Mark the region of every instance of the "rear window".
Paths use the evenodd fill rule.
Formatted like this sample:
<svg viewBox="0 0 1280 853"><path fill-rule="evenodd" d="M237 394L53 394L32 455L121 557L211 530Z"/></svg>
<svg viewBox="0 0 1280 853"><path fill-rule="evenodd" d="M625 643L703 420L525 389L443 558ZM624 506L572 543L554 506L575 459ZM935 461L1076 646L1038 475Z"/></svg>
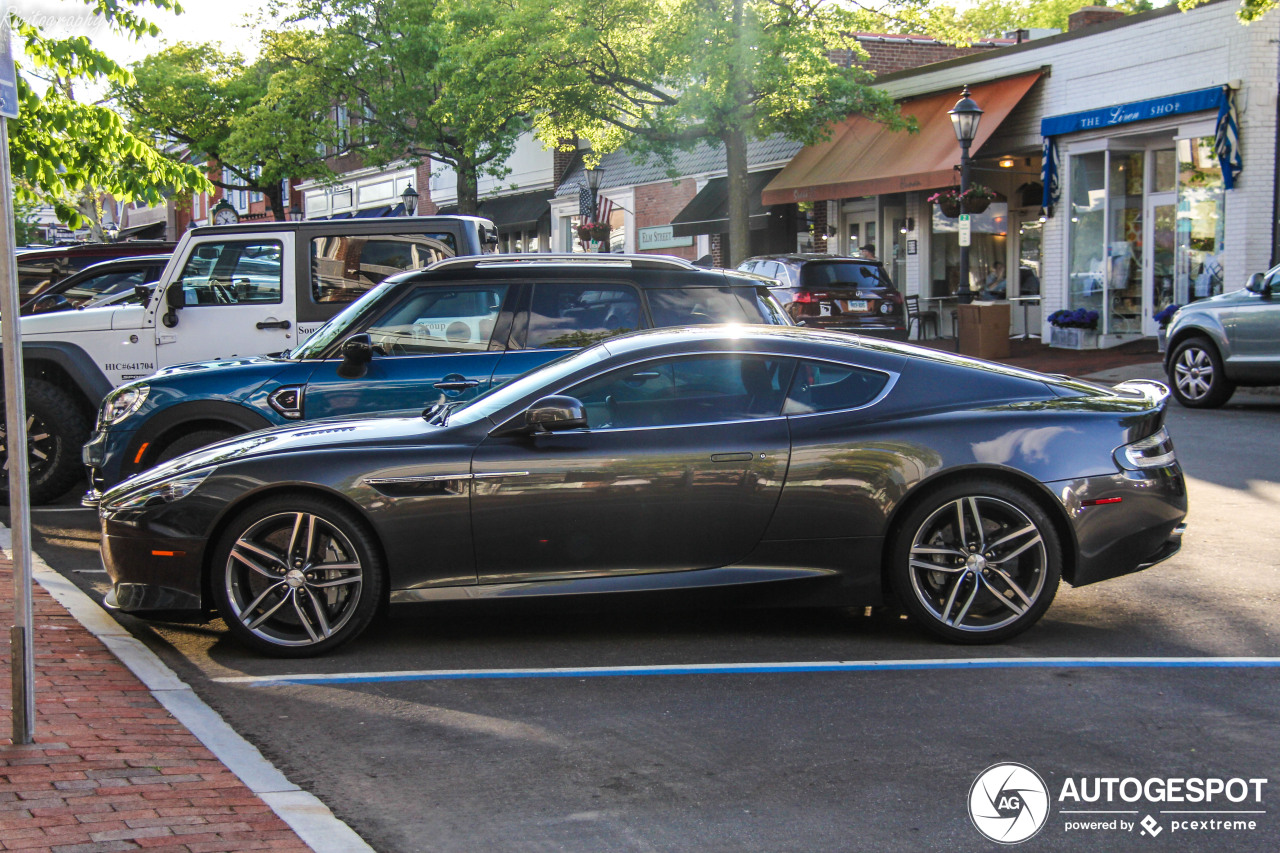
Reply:
<svg viewBox="0 0 1280 853"><path fill-rule="evenodd" d="M883 373L830 362L802 361L796 371L784 409L784 414L792 415L845 410L867 405L879 395L889 380L889 376Z"/></svg>
<svg viewBox="0 0 1280 853"><path fill-rule="evenodd" d="M841 285L852 285L856 287L890 287L894 286L882 267L875 264L851 263L812 262L804 265L800 272L801 287L818 289Z"/></svg>
<svg viewBox="0 0 1280 853"><path fill-rule="evenodd" d="M646 291L655 327L662 327L727 323L769 323L768 315L774 313L757 304L763 296L756 294L753 302L739 297L739 293L746 296L751 293L742 288L718 287L690 287L686 288L657 288ZM767 293L767 288L758 289Z"/></svg>
<svg viewBox="0 0 1280 853"><path fill-rule="evenodd" d="M346 303L354 301L389 276L407 270L420 269L439 260L457 255L456 239L452 233L442 232L417 235L336 235L316 237L311 242L312 297L316 303Z"/></svg>

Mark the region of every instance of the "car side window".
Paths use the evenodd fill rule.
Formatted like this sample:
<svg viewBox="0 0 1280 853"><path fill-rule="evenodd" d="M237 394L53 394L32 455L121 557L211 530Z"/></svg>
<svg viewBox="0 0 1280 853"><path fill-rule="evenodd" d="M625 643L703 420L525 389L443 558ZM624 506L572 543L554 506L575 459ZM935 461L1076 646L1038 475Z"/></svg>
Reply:
<svg viewBox="0 0 1280 853"><path fill-rule="evenodd" d="M423 268L434 262L455 256L457 252L456 235L446 232L424 234L388 235L331 235L312 238L311 246L312 299L318 303L344 303L354 301L384 279L399 272Z"/></svg>
<svg viewBox="0 0 1280 853"><path fill-rule="evenodd" d="M367 331L374 346L389 355L406 355L488 351L508 285L482 285L454 287L428 286L418 287L370 325Z"/></svg>
<svg viewBox="0 0 1280 853"><path fill-rule="evenodd" d="M180 282L185 298L185 305L190 307L252 303L280 303L282 299L282 270L283 248L279 241L230 241L199 243L181 273Z"/></svg>
<svg viewBox="0 0 1280 853"><path fill-rule="evenodd" d="M143 284L155 279L149 277L149 269L118 271L91 277L74 286L66 289L63 294L73 306L78 306L105 294L131 288L136 285Z"/></svg>
<svg viewBox="0 0 1280 853"><path fill-rule="evenodd" d="M762 323L759 315L750 315L733 287L688 287L684 288L653 288L646 292L655 327L662 327L725 323Z"/></svg>
<svg viewBox="0 0 1280 853"><path fill-rule="evenodd" d="M644 362L587 381L565 392L583 402L588 414L588 424L591 429L615 429L719 423L779 416L794 364L793 359L736 353L727 355L699 355Z"/></svg>
<svg viewBox="0 0 1280 853"><path fill-rule="evenodd" d="M527 321L526 349L584 347L617 335L643 328L645 324L638 294L634 288L626 285L605 285L574 283L540 282L534 285Z"/></svg>
<svg viewBox="0 0 1280 853"><path fill-rule="evenodd" d="M1280 297L1280 266L1269 272L1266 279L1265 284L1270 290L1272 297Z"/></svg>
<svg viewBox="0 0 1280 853"><path fill-rule="evenodd" d="M805 360L800 363L793 379L784 409L784 414L793 415L846 410L864 406L876 399L891 378L884 373L841 364Z"/></svg>

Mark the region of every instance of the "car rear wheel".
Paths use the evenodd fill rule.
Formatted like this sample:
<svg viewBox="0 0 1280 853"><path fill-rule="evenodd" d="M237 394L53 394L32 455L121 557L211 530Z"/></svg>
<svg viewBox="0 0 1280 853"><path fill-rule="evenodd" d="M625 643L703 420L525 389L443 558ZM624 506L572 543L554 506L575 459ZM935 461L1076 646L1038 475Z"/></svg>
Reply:
<svg viewBox="0 0 1280 853"><path fill-rule="evenodd" d="M933 634L953 642L972 644L1001 642L1023 632L1037 622L1052 603L1061 577L1062 547L1052 521L1027 492L996 482L972 480L945 487L908 513L899 530L892 553L891 581L895 592L912 617Z"/></svg>
<svg viewBox="0 0 1280 853"><path fill-rule="evenodd" d="M1182 405L1192 408L1215 408L1224 405L1234 393L1235 387L1226 377L1220 356L1212 343L1201 337L1193 337L1182 342L1176 347L1170 362L1170 380L1174 396Z"/></svg>
<svg viewBox="0 0 1280 853"><path fill-rule="evenodd" d="M304 657L329 651L357 637L371 622L383 591L383 568L374 537L353 512L335 501L308 495L291 495L272 498L237 515L222 537L215 555L214 595L220 613L234 637L256 650L278 657Z"/></svg>

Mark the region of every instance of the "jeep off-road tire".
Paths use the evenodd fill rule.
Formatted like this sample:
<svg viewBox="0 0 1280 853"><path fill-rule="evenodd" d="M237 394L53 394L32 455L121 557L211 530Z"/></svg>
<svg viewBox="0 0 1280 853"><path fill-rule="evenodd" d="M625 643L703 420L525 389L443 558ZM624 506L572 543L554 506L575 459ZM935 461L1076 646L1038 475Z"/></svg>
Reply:
<svg viewBox="0 0 1280 853"><path fill-rule="evenodd" d="M73 400L65 391L43 380L27 379L26 384L27 443L29 474L29 496L32 504L48 503L60 497L85 476L81 458L81 447L89 439L90 427ZM0 504L8 505L8 459L9 443L4 424L0 422L0 457L5 464L0 473Z"/></svg>

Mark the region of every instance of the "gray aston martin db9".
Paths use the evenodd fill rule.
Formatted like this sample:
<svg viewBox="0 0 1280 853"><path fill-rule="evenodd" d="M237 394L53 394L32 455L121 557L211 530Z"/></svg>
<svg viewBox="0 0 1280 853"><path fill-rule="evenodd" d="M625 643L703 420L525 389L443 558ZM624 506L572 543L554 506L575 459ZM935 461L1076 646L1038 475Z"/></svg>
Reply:
<svg viewBox="0 0 1280 853"><path fill-rule="evenodd" d="M1164 425L1168 390L1157 382L1133 381L1109 388L895 343L790 327L719 326L650 331L614 338L539 368L467 403L437 407L420 414L321 421L231 438L142 473L106 492L100 504L103 560L114 584L106 603L129 612L217 611L237 638L270 655L299 656L325 652L361 634L384 602L722 590L753 604L828 606L897 604L934 635L966 644L1005 640L1032 626L1049 608L1061 579L1078 586L1145 569L1177 552L1187 506L1183 475Z"/></svg>

